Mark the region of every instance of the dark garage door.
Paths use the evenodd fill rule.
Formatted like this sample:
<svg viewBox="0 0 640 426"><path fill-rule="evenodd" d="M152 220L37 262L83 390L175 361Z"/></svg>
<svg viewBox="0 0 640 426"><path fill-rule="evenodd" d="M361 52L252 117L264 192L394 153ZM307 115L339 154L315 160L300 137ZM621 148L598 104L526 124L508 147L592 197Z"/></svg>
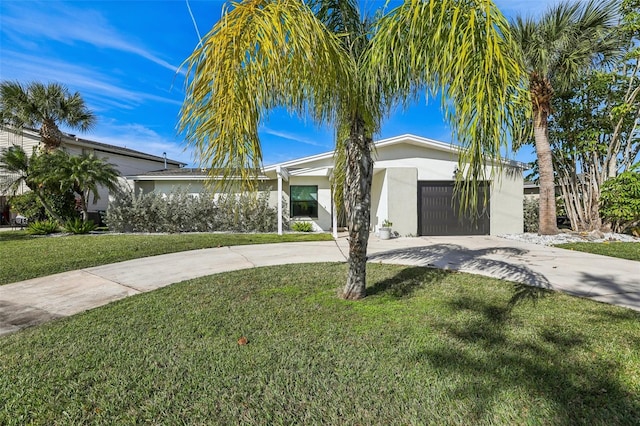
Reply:
<svg viewBox="0 0 640 426"><path fill-rule="evenodd" d="M418 181L418 229L419 235L428 236L461 235L486 235L490 234L489 201L484 207L484 191L489 191L489 187L483 184L478 192L478 213L475 221L469 216L460 219L458 212L458 205L453 200L453 181Z"/></svg>

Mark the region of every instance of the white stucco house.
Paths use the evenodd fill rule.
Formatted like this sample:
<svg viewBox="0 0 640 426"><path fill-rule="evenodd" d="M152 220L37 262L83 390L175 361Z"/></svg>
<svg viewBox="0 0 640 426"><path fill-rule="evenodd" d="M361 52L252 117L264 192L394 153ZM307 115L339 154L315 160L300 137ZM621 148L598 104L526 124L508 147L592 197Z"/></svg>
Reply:
<svg viewBox="0 0 640 426"><path fill-rule="evenodd" d="M177 169L186 165L182 162L169 159L162 155L154 155L124 147L107 144L78 137L71 134L65 134L60 147L72 155L93 154L99 158L104 159L115 166L121 176L143 173L155 170L164 170ZM30 129L24 129L18 130L6 127L0 127L0 150L13 146L20 146L29 156L40 143L40 136L36 130ZM106 210L109 199L108 189L100 187L98 200L89 199L89 214ZM15 214L15 212L9 212L8 199L12 194L0 194L0 212L5 219ZM19 190L18 194L28 190L24 187Z"/></svg>
<svg viewBox="0 0 640 426"><path fill-rule="evenodd" d="M495 173L493 180L486 182L483 189L489 192L488 203L475 220L467 218L459 219L453 197L453 185L458 166L458 148L453 145L413 135L403 135L376 142L371 209L371 230L376 231L386 219L393 223L393 230L401 235L492 235L523 232L523 165L516 162L504 162L500 171ZM307 221L312 223L315 230L337 232L340 216L333 203L330 179L334 168L333 151L264 167L259 178L259 189L270 191L270 204L280 210L280 218L287 216L293 221ZM180 187L194 194L206 190L205 183L210 178L206 170L194 169L170 169L144 173L131 174L125 177L136 191L168 194ZM489 163L487 176L491 176ZM282 222L278 230L282 233Z"/></svg>

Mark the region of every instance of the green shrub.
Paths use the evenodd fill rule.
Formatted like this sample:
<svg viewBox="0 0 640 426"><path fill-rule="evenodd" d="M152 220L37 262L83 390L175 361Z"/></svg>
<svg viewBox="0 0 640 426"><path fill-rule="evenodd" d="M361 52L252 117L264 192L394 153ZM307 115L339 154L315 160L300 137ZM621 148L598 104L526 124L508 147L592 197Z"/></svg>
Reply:
<svg viewBox="0 0 640 426"><path fill-rule="evenodd" d="M33 192L29 191L20 195L12 196L9 200L12 212L16 212L27 218L29 222L34 222L48 219L44 209Z"/></svg>
<svg viewBox="0 0 640 426"><path fill-rule="evenodd" d="M180 188L168 196L152 193L136 195L129 190L114 194L113 199L109 204L105 217L105 221L110 230L117 232L210 232L215 231L238 232L274 232L277 228L277 210L269 206L269 193L224 194L216 197L210 193L191 194Z"/></svg>
<svg viewBox="0 0 640 426"><path fill-rule="evenodd" d="M27 233L33 235L45 235L57 232L59 231L59 227L58 223L52 220L46 220L42 221L38 221L30 223L27 228Z"/></svg>
<svg viewBox="0 0 640 426"><path fill-rule="evenodd" d="M29 191L22 194L11 197L9 201L13 211L18 212L27 218L31 222L42 221L50 219L45 210L33 191ZM63 218L71 218L78 215L75 210L75 198L72 192L68 192L60 193L60 191L51 191L47 190L46 195L47 202L54 212Z"/></svg>
<svg viewBox="0 0 640 426"><path fill-rule="evenodd" d="M613 178L608 180L602 185L601 192L601 206L600 210L601 216L604 222L611 223L614 232L624 232L631 229L640 224L640 173L633 171L626 171Z"/></svg>
<svg viewBox="0 0 640 426"><path fill-rule="evenodd" d="M539 225L539 200L536 198L532 198L524 197L523 208L524 230L526 232L538 233Z"/></svg>
<svg viewBox="0 0 640 426"><path fill-rule="evenodd" d="M65 231L75 234L86 234L96 229L96 226L94 222L90 220L86 222L79 218L75 218L77 219L67 221L65 224Z"/></svg>
<svg viewBox="0 0 640 426"><path fill-rule="evenodd" d="M294 222L291 226L291 230L298 232L312 232L313 230L313 224L310 222Z"/></svg>

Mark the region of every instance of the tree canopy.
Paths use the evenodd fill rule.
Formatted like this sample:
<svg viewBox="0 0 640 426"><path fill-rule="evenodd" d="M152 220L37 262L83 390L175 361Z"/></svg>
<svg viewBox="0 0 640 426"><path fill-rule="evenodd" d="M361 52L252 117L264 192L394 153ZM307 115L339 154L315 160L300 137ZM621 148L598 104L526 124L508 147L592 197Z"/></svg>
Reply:
<svg viewBox="0 0 640 426"><path fill-rule="evenodd" d="M342 297L356 299L365 296L367 242L369 238L373 139L391 106L424 92L445 94L443 104L457 139L463 146L461 162L466 185L460 185L469 200L474 200L477 183L485 178L485 161L499 160L517 104L515 95L521 80L522 72L509 39L508 24L491 0L409 0L387 13L381 11L371 19L363 17L355 0L244 0L225 7L223 15L187 60L187 88L179 125L189 146L193 147L203 163L215 170L223 169L226 182L240 182L246 188L252 188L262 160L262 150L258 136L258 125L273 108L282 107L320 123L330 123L336 127L337 174L342 190L350 236L349 275Z"/></svg>
<svg viewBox="0 0 640 426"><path fill-rule="evenodd" d="M62 134L58 126L63 124L71 128L87 132L96 122L96 117L87 107L79 92L72 93L63 84L34 82L23 84L17 81L1 81L0 86L0 124L10 126L15 128L30 127L38 130L45 148L50 150L60 146Z"/></svg>

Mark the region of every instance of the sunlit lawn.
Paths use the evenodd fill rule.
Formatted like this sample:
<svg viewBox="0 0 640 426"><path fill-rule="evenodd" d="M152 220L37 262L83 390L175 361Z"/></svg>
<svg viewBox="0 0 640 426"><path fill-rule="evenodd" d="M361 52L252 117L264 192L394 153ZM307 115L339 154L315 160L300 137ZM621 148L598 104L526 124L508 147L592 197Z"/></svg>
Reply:
<svg viewBox="0 0 640 426"><path fill-rule="evenodd" d="M558 247L612 257L640 261L640 242L606 242L602 243L584 242L578 243L569 243L556 245Z"/></svg>
<svg viewBox="0 0 640 426"><path fill-rule="evenodd" d="M368 265L369 295L363 302L346 302L335 296L346 277L345 264L312 264L251 269L197 279L122 300L88 312L0 338L0 424L430 424L633 425L640 417L640 313L552 292L535 304L520 304L509 310L514 285L503 281L440 270L373 264ZM236 341L245 335L250 343L241 347Z"/></svg>
<svg viewBox="0 0 640 426"><path fill-rule="evenodd" d="M27 235L25 231L5 231L0 233L0 284L3 284L73 270L143 257L189 250L224 246L284 242L333 240L330 234L286 234L281 236L274 234L187 234L153 235L126 234L110 235L31 236Z"/></svg>

